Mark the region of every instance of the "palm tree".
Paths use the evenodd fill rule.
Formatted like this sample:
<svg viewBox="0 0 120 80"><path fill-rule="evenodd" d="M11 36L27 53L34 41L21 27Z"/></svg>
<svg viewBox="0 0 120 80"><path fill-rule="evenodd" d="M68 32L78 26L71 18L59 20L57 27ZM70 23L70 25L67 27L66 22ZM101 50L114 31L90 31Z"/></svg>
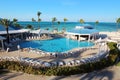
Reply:
<svg viewBox="0 0 120 80"><path fill-rule="evenodd" d="M59 26L60 22L60 21L57 22Z"/></svg>
<svg viewBox="0 0 120 80"><path fill-rule="evenodd" d="M83 19L81 19L78 21L82 24L85 23Z"/></svg>
<svg viewBox="0 0 120 80"><path fill-rule="evenodd" d="M59 24L57 25L60 25L60 21L56 22Z"/></svg>
<svg viewBox="0 0 120 80"><path fill-rule="evenodd" d="M38 11L37 13L38 19L38 25L39 23L41 20L40 21L40 16L42 13ZM40 26L39 25L39 27L40 27Z"/></svg>
<svg viewBox="0 0 120 80"><path fill-rule="evenodd" d="M32 20L32 22L35 22L36 21L33 17Z"/></svg>
<svg viewBox="0 0 120 80"><path fill-rule="evenodd" d="M68 19L66 18L62 19L64 20L64 28L65 26L66 21L68 21Z"/></svg>
<svg viewBox="0 0 120 80"><path fill-rule="evenodd" d="M39 20L40 16L42 13L38 11L37 15Z"/></svg>
<svg viewBox="0 0 120 80"><path fill-rule="evenodd" d="M14 24L15 23L19 20L15 18L13 20Z"/></svg>
<svg viewBox="0 0 120 80"><path fill-rule="evenodd" d="M58 28L60 24L60 21L56 22L58 23Z"/></svg>
<svg viewBox="0 0 120 80"><path fill-rule="evenodd" d="M53 17L52 20L53 28L54 26L54 22L57 21L56 17Z"/></svg>
<svg viewBox="0 0 120 80"><path fill-rule="evenodd" d="M15 27L17 23L15 22L19 21L15 18L13 18L13 24Z"/></svg>
<svg viewBox="0 0 120 80"><path fill-rule="evenodd" d="M117 26L116 27L116 32L118 30L118 26L120 23L120 19L119 17L116 21Z"/></svg>
<svg viewBox="0 0 120 80"><path fill-rule="evenodd" d="M9 26L13 24L12 23L10 20L6 19L1 19L0 21L0 25L1 23L4 27L5 26L7 34L7 42L9 45Z"/></svg>
<svg viewBox="0 0 120 80"><path fill-rule="evenodd" d="M23 26L21 26L18 22L17 24L18 19L14 18L13 19L13 26L17 28L23 28Z"/></svg>
<svg viewBox="0 0 120 80"><path fill-rule="evenodd" d="M66 18L64 18L64 25L67 20L68 22L68 19Z"/></svg>
<svg viewBox="0 0 120 80"><path fill-rule="evenodd" d="M84 20L82 19L79 20L80 24L84 24ZM81 30L80 28L80 32L81 34Z"/></svg>
<svg viewBox="0 0 120 80"><path fill-rule="evenodd" d="M15 25L17 23L18 19L14 18L13 19L13 25Z"/></svg>
<svg viewBox="0 0 120 80"><path fill-rule="evenodd" d="M99 24L99 23L98 19L95 23L95 28L96 30L96 25Z"/></svg>
<svg viewBox="0 0 120 80"><path fill-rule="evenodd" d="M39 22L43 21L39 18L38 21Z"/></svg>
<svg viewBox="0 0 120 80"><path fill-rule="evenodd" d="M32 25L29 24L25 27L28 29L34 30L32 29L34 29Z"/></svg>

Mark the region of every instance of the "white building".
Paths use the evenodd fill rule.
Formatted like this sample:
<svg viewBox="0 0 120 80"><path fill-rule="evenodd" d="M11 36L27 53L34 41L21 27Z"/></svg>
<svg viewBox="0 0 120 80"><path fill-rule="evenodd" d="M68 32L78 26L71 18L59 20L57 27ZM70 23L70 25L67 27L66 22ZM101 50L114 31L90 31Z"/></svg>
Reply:
<svg viewBox="0 0 120 80"><path fill-rule="evenodd" d="M66 32L67 36L67 38L74 38L78 40L89 40L89 41L93 39L96 39L99 34L99 31L90 26L76 26L74 29L70 30L69 30Z"/></svg>

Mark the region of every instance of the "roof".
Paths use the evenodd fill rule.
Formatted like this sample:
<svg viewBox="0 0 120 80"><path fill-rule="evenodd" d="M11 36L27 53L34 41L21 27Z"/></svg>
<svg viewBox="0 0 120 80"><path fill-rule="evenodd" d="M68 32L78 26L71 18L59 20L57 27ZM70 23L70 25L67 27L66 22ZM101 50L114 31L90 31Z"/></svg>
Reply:
<svg viewBox="0 0 120 80"><path fill-rule="evenodd" d="M5 27L2 25L0 25L0 31L6 31ZM16 30L14 28L10 27L7 29L12 30Z"/></svg>
<svg viewBox="0 0 120 80"><path fill-rule="evenodd" d="M99 31L95 29L74 29L67 31L66 34L70 34L81 35L91 35L97 33L99 33Z"/></svg>
<svg viewBox="0 0 120 80"><path fill-rule="evenodd" d="M30 31L27 29L21 29L11 25L11 27L10 25L8 29L9 33L9 34L22 33ZM0 35L3 34L7 34L6 29L3 25L0 24Z"/></svg>
<svg viewBox="0 0 120 80"><path fill-rule="evenodd" d="M95 28L91 25L89 24L79 24L75 27L80 28L91 29Z"/></svg>
<svg viewBox="0 0 120 80"><path fill-rule="evenodd" d="M5 38L1 36L0 35L0 40L2 40L7 39Z"/></svg>
<svg viewBox="0 0 120 80"><path fill-rule="evenodd" d="M46 33L51 33L47 30L39 29L37 30L33 30L29 32L31 33L40 34L43 33L41 34Z"/></svg>
<svg viewBox="0 0 120 80"><path fill-rule="evenodd" d="M28 32L30 30L28 29L20 29L18 30L9 30L9 34L21 33ZM3 34L7 34L7 32L5 31L0 31L0 35Z"/></svg>

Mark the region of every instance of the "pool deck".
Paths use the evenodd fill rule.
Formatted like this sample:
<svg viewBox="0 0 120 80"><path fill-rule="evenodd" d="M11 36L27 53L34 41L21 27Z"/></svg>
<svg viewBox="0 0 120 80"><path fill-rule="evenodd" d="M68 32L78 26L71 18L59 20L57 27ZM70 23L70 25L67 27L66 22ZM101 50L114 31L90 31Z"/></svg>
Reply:
<svg viewBox="0 0 120 80"><path fill-rule="evenodd" d="M39 59L50 62L53 61L69 61L73 60L78 59L89 57L90 57L98 53L99 51L99 45L96 45L92 47L95 49L90 49L82 51L83 52L79 51L81 52L75 52L79 50L79 48L74 49L69 51L70 52L76 53L73 55L69 56L63 55L65 56L50 57L52 56L41 56L40 54L32 53L27 51L23 51L19 50L18 52L17 47L14 46L13 49L17 49L16 50L8 52L4 51L5 52L0 52L0 56L2 57L7 56L13 57L11 56L16 57L20 57L18 56L22 57L26 57ZM119 38L120 34L120 32L100 32L100 34L105 34L109 37L111 38L116 37L118 37ZM120 40L120 39L118 39L116 40Z"/></svg>
<svg viewBox="0 0 120 80"><path fill-rule="evenodd" d="M51 62L52 61L69 61L77 59L79 59L92 56L98 53L98 45L96 45L95 44L94 49L90 49L80 52L75 52L80 49L77 48L70 51L74 53L74 54L70 56L62 56L54 57L48 56L46 55L42 56L39 54L33 52L32 54L32 52L24 51L19 50L18 52L18 50L9 52L0 52L0 57L5 57L3 56L7 57L5 56L14 57L20 57L18 56L22 57L26 57L38 59L45 61Z"/></svg>
<svg viewBox="0 0 120 80"><path fill-rule="evenodd" d="M120 38L120 32L100 32L100 34L104 34L108 36L110 38L114 40L119 41L120 40L119 36Z"/></svg>
<svg viewBox="0 0 120 80"><path fill-rule="evenodd" d="M14 50L16 48L16 50L15 51L5 52L7 51L1 52L0 53L0 57L8 56L11 57L20 57L18 56L22 57L26 57L39 59L45 61L51 62L52 61L69 61L73 60L78 59L89 57L90 57L97 54L99 51L99 45L96 45L91 48L93 49L88 49L83 51L77 52L75 52L79 50L79 48L77 48L69 51L71 52L75 53L74 54L70 56L65 56L67 55L54 57L48 56L41 56L40 54L28 52L29 51L23 51L19 50L19 52L16 47L13 48ZM116 36L120 35L120 33L119 32L115 33L117 32L100 32L100 34L108 34L106 35L111 36L111 34L118 34L114 36Z"/></svg>

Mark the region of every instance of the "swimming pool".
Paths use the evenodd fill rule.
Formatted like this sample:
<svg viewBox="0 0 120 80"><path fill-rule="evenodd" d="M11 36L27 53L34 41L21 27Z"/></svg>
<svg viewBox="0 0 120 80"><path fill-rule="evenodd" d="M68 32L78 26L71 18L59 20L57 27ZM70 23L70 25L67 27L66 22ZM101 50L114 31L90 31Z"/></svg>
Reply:
<svg viewBox="0 0 120 80"><path fill-rule="evenodd" d="M58 39L44 40L39 40L27 41L20 43L20 47L22 48L26 48L29 47L42 50L48 52L64 52L75 48L79 47L83 48L81 47L89 47L94 45L94 43L86 41L80 41L80 42L76 40L72 40L64 38L56 38Z"/></svg>

